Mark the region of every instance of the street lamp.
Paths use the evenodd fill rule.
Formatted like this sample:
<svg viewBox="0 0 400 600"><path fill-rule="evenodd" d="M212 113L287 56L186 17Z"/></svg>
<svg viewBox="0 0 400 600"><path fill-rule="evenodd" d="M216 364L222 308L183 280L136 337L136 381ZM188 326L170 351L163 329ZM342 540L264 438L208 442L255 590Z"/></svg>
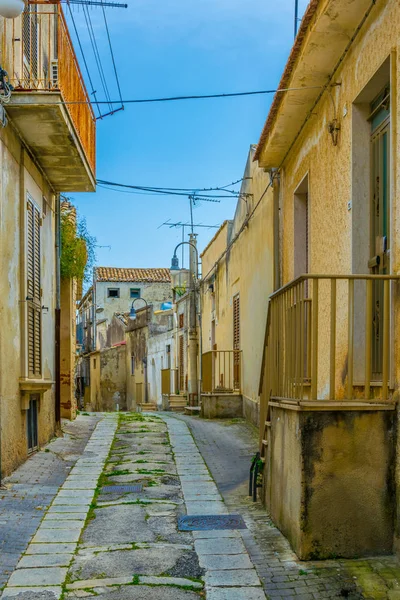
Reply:
<svg viewBox="0 0 400 600"><path fill-rule="evenodd" d="M148 305L147 301L143 298L135 298L132 302L132 303L129 315L129 319L133 321L135 321L137 317L137 315L136 311L134 307L134 303L139 300L145 301L146 307L148 307Z"/></svg>
<svg viewBox="0 0 400 600"><path fill-rule="evenodd" d="M25 6L25 2L22 0L0 0L0 16L13 19L21 15L24 10Z"/></svg>
<svg viewBox="0 0 400 600"><path fill-rule="evenodd" d="M171 260L171 266L170 270L174 271L180 270L179 263L179 259L176 252L179 247L183 245L188 245L192 247L195 251L196 253L196 280L198 276L198 270L199 260L198 249L193 243L184 241L185 242L180 242L175 248L173 256Z"/></svg>

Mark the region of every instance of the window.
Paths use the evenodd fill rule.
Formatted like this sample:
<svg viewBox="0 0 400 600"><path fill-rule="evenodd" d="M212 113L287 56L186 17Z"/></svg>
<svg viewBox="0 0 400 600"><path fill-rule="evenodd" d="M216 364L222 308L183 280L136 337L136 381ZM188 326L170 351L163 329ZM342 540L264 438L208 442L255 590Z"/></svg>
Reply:
<svg viewBox="0 0 400 600"><path fill-rule="evenodd" d="M182 314L179 314L179 328L183 328L184 326L184 313L180 313Z"/></svg>
<svg viewBox="0 0 400 600"><path fill-rule="evenodd" d="M38 19L38 14L37 6L33 5L27 5L22 16L22 40L24 69L24 79L27 79L30 85L32 84L34 79L38 78L38 30L39 26Z"/></svg>
<svg viewBox="0 0 400 600"><path fill-rule="evenodd" d="M28 361L28 371L29 377L41 377L41 309L41 245L40 232L41 222L39 210L28 195L27 208L27 313L28 347L27 355Z"/></svg>
<svg viewBox="0 0 400 600"><path fill-rule="evenodd" d="M130 297L131 299L140 298L141 296L141 292L140 288L131 288L130 291Z"/></svg>
<svg viewBox="0 0 400 600"><path fill-rule="evenodd" d="M120 296L120 289L118 288L108 288L107 291L107 297L110 298L119 298Z"/></svg>
<svg viewBox="0 0 400 600"><path fill-rule="evenodd" d="M93 369L96 369L97 363L97 361L95 357L93 360Z"/></svg>
<svg viewBox="0 0 400 600"><path fill-rule="evenodd" d="M133 376L135 373L135 358L133 354L131 356L131 375Z"/></svg>

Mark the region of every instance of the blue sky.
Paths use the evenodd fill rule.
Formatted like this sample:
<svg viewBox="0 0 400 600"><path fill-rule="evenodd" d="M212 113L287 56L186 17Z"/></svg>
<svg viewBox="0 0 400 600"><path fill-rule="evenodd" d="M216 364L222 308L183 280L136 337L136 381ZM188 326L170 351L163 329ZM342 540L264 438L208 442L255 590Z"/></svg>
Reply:
<svg viewBox="0 0 400 600"><path fill-rule="evenodd" d="M129 0L129 9L107 9L107 18L124 99L226 92L276 88L293 42L293 22L294 0L263 0L166 0ZM224 185L242 177L250 144L257 143L272 97L257 96L240 98L190 101L157 104L127 105L125 110L97 122L97 178L137 185L179 187L204 187ZM121 193L99 188L95 193L71 195L81 214L86 218L88 229L97 239L98 245L112 248L97 248L97 264L124 267L169 267L174 246L181 240L181 230L158 226L165 221L187 221L189 217L189 201L183 197L146 196ZM90 12L112 98L118 97L101 9L93 7ZM218 204L204 202L194 209L195 223L218 224L233 216L236 200L227 199ZM99 100L103 97L82 10L75 7L74 14ZM200 229L198 239L200 251L208 242L216 230ZM304 11L308 1L299 0L300 16Z"/></svg>

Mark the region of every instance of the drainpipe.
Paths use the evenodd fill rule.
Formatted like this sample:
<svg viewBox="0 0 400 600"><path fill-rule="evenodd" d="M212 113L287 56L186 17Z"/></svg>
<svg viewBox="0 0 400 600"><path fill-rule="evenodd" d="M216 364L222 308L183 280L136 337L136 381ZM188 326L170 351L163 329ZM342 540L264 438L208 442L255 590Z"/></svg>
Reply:
<svg viewBox="0 0 400 600"><path fill-rule="evenodd" d="M56 427L60 427L61 415L61 392L60 369L60 360L61 356L60 349L60 335L61 313L60 299L61 297L60 291L61 287L60 261L61 251L61 217L60 194L57 192L55 199L55 238L56 260L56 296L55 319L55 415Z"/></svg>

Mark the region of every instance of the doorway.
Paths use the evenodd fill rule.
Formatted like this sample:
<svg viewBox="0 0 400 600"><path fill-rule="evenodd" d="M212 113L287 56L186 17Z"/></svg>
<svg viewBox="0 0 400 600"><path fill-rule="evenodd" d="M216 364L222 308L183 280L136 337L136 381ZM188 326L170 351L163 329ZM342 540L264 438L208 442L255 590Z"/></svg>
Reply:
<svg viewBox="0 0 400 600"><path fill-rule="evenodd" d="M381 91L371 104L369 120L371 125L371 174L370 229L370 257L368 266L372 274L383 275L390 273L390 120L390 87L389 82ZM373 380L380 381L382 377L383 343L382 327L383 321L383 281L374 281L373 288L373 312L372 316L373 332L371 363L371 374Z"/></svg>
<svg viewBox="0 0 400 600"><path fill-rule="evenodd" d="M38 412L39 394L30 394L29 408L27 412L27 430L28 450L28 454L35 452L38 448Z"/></svg>
<svg viewBox="0 0 400 600"><path fill-rule="evenodd" d="M307 174L295 191L294 196L294 279L309 272L309 179Z"/></svg>

